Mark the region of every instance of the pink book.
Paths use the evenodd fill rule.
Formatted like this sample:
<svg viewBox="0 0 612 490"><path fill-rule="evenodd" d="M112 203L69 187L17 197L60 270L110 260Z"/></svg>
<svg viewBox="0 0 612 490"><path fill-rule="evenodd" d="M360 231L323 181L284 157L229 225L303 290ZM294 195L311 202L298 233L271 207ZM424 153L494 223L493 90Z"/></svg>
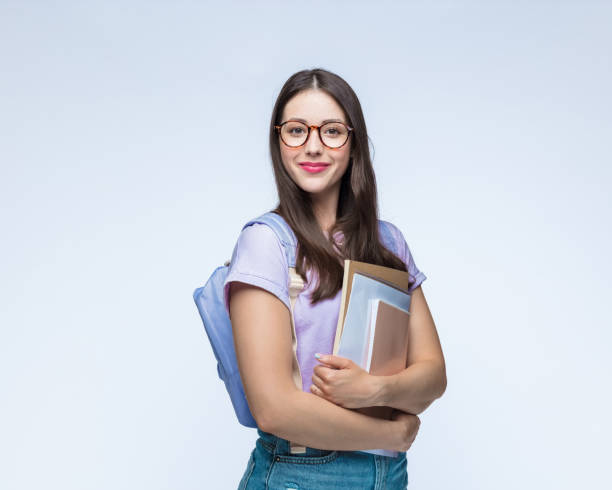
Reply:
<svg viewBox="0 0 612 490"><path fill-rule="evenodd" d="M405 369L407 361L409 334L409 312L394 306L379 299L371 299L370 304L369 339L368 346L362 365L370 374L378 376L393 375ZM393 407L377 406L358 409L362 413L380 418L390 419Z"/></svg>

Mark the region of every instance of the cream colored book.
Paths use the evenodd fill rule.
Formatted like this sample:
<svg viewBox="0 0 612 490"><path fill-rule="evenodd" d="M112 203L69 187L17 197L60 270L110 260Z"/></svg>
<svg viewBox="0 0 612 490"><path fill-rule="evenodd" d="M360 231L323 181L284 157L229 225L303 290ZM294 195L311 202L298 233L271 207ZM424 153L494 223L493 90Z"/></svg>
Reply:
<svg viewBox="0 0 612 490"><path fill-rule="evenodd" d="M336 331L333 348L333 355L337 354L346 315L346 311L348 306L354 273L361 273L395 286L401 289L408 290L409 276L408 272L388 267L362 262L346 259L344 262L344 273L340 307Z"/></svg>

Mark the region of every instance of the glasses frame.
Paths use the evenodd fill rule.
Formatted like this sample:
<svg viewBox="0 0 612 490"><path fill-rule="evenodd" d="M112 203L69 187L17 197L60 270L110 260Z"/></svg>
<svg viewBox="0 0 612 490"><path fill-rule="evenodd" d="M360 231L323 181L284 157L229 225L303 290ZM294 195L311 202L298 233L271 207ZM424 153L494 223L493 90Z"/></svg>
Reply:
<svg viewBox="0 0 612 490"><path fill-rule="evenodd" d="M281 140L287 147L292 148L299 148L305 145L309 140L312 129L317 129L317 133L320 141L325 147L332 150L336 150L341 148L346 145L350 138L351 132L355 129L341 122L331 122L325 123L319 126L317 125L309 125L300 121L292 120L288 120L278 125L274 125L274 127L279 136ZM341 124L347 128L347 137L344 143L337 147L332 147L325 144L323 140L319 129L328 124ZM282 132L281 127L290 122L299 123L307 127L308 131L307 136L305 140L302 144L295 146L290 145L286 143L282 137Z"/></svg>

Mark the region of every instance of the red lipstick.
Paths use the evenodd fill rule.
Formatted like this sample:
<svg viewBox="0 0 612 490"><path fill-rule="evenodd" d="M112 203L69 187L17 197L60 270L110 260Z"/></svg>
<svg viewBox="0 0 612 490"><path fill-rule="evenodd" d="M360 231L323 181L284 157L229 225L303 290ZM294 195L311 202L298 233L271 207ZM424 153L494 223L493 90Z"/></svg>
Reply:
<svg viewBox="0 0 612 490"><path fill-rule="evenodd" d="M310 173L316 173L321 172L327 168L330 164L326 162L310 162L304 161L306 162L299 162L299 166L306 171Z"/></svg>

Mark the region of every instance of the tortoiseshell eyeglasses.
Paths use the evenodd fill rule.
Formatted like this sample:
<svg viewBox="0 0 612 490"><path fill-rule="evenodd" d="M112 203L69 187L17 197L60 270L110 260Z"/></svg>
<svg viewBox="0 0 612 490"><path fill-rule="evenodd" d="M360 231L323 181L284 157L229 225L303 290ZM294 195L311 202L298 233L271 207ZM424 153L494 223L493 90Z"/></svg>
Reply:
<svg viewBox="0 0 612 490"><path fill-rule="evenodd" d="M289 120L279 125L275 125L274 127L284 144L292 148L297 148L305 144L309 137L312 129L316 129L320 140L325 147L332 149L338 149L345 145L349 138L350 134L354 129L341 122L329 122L320 126L314 125L308 125L299 121Z"/></svg>

